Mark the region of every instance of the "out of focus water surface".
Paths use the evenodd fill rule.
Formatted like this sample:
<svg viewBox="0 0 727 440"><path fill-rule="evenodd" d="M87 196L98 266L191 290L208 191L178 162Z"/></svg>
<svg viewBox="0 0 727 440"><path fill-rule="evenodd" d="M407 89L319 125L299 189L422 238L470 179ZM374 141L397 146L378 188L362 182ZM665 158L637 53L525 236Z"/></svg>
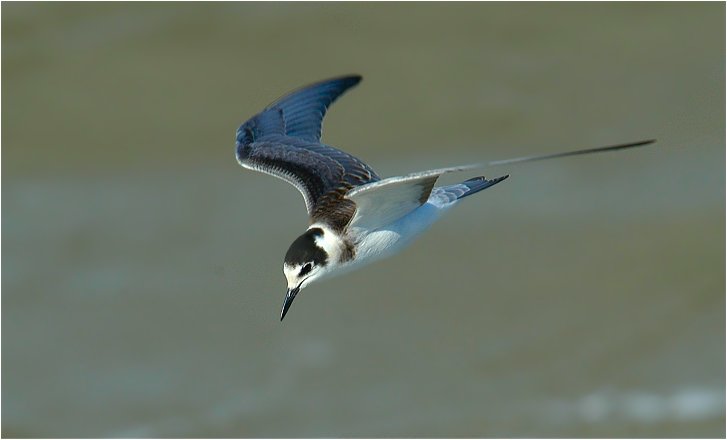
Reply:
<svg viewBox="0 0 727 440"><path fill-rule="evenodd" d="M725 87L724 4L45 4L2 5L2 238L2 435L6 437L196 437L367 436L724 437L725 431ZM284 182L243 170L234 160L234 131L242 121L285 92L312 81L349 72L363 73L365 81L336 104L325 121L324 140L362 158L385 176L436 167L654 138L658 146L633 151L484 170L488 177L510 172L511 179L463 203L401 255L305 290L282 324L278 318L285 287L281 266L286 247L307 225L302 197Z"/></svg>

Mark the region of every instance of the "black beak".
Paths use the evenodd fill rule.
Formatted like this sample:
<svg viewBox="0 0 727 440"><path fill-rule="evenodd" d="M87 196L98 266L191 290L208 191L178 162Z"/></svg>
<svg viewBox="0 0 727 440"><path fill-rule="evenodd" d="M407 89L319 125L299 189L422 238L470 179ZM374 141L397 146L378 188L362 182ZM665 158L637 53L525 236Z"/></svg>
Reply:
<svg viewBox="0 0 727 440"><path fill-rule="evenodd" d="M292 289L288 289L284 300L283 307L281 313L281 321L282 321L291 305L294 299L300 290L301 288L297 287Z"/></svg>

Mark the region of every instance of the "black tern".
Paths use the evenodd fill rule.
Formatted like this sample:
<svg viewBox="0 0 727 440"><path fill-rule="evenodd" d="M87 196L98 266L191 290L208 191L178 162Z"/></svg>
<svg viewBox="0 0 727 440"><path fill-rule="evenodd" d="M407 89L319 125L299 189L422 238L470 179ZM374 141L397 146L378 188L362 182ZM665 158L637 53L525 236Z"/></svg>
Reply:
<svg viewBox="0 0 727 440"><path fill-rule="evenodd" d="M483 165L469 165L436 169L383 179L367 164L350 154L320 142L322 121L328 108L338 97L361 81L361 76L351 75L322 81L294 91L276 101L241 125L236 132L236 157L243 167L280 178L295 186L303 196L310 220L308 229L292 243L285 256L283 270L287 280L287 289L280 317L282 321L299 291L316 281L339 274L391 255L402 249L462 199L502 182L508 175L488 179L483 176L473 177L458 184L434 187L437 180L442 174L469 170ZM537 156L529 156L490 162L486 165L498 165L625 149L650 144L653 140Z"/></svg>

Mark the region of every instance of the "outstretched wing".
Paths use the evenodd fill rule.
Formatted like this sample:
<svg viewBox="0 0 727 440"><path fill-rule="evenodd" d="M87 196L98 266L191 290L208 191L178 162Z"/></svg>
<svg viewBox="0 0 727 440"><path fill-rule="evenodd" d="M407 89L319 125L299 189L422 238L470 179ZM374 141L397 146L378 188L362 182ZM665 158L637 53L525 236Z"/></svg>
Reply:
<svg viewBox="0 0 727 440"><path fill-rule="evenodd" d="M328 107L342 94L361 80L361 76L347 76L317 83L294 92L280 99L241 125L237 132L237 159L243 167L278 177L294 185L303 195L309 215L313 220L330 211L336 200L340 200L350 188L380 179L375 172L361 160L338 149L319 143L322 119Z"/></svg>
<svg viewBox="0 0 727 440"><path fill-rule="evenodd" d="M580 155L605 152L626 149L648 145L657 141L654 139L640 141L594 148L575 150L550 154L542 155L527 156L489 162L488 165L503 165L516 163L536 161Z"/></svg>
<svg viewBox="0 0 727 440"><path fill-rule="evenodd" d="M414 173L404 176L394 177L366 184L352 189L346 194L346 198L354 202L356 207L355 213L349 225L350 228L360 228L368 230L373 230L391 223L399 219L425 203L426 203L437 179L443 174L451 172L466 170L479 167L477 165L463 166L437 169Z"/></svg>

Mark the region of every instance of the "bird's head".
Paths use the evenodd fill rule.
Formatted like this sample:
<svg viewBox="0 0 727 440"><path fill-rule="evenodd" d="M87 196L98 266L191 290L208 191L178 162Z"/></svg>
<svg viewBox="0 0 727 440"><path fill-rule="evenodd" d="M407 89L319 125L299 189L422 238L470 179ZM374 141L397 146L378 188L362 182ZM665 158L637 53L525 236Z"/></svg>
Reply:
<svg viewBox="0 0 727 440"><path fill-rule="evenodd" d="M287 281L287 290L281 314L281 320L283 319L294 299L301 290L311 283L332 273L339 265L342 241L337 235L327 228L313 225L293 242L286 253L283 268Z"/></svg>

